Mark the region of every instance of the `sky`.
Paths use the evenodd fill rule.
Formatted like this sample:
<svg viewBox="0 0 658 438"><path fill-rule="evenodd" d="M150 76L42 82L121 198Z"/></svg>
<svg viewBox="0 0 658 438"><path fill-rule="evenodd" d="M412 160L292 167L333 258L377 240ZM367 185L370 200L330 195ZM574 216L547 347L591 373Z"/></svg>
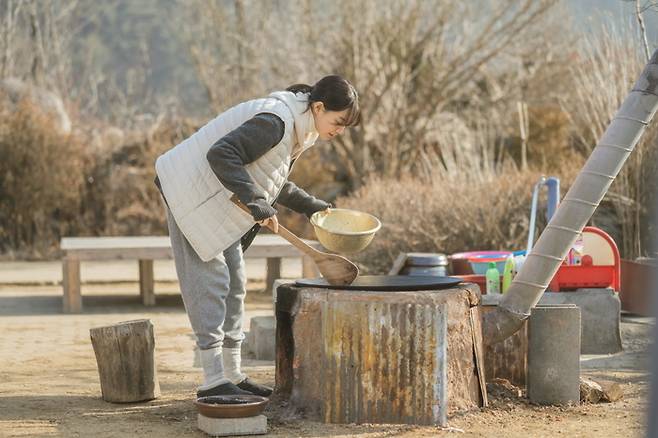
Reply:
<svg viewBox="0 0 658 438"><path fill-rule="evenodd" d="M585 28L595 33L602 22L610 22L619 27L631 25L633 29L637 29L637 21L635 13L635 1L617 0L568 0L567 5L573 12L577 22L583 24ZM654 50L658 47L658 5L651 10L646 11L643 15L650 47ZM649 4L650 0L641 0L641 4ZM654 0L650 2L658 4L658 1ZM637 34L639 39L639 31Z"/></svg>

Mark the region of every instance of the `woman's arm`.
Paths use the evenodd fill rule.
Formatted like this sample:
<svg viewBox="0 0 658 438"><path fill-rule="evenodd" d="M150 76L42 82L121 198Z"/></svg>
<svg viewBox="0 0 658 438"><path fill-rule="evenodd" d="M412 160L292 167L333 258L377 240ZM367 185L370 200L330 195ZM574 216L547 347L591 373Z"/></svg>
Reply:
<svg viewBox="0 0 658 438"><path fill-rule="evenodd" d="M229 190L237 195L241 202L249 208L255 220L261 220L275 215L277 211L267 202L264 191L257 186L244 166L259 158L281 141L285 131L284 122L276 115L269 113L262 113L255 116L224 136L211 146L207 154L207 158L213 171L221 183Z"/></svg>
<svg viewBox="0 0 658 438"><path fill-rule="evenodd" d="M293 182L288 181L285 184L277 200L281 204L293 210L304 214L309 217L314 213L332 207L329 203L314 197L295 185Z"/></svg>
<svg viewBox="0 0 658 438"><path fill-rule="evenodd" d="M236 194L241 201L249 208L255 220L261 220L275 215L277 211L266 201L265 194L255 183L244 167L259 158L281 141L285 130L284 122L276 115L269 113L260 113L217 141L208 151L207 158L211 167L219 180L227 189ZM310 195L288 180L282 189L277 201L283 205L309 217L315 212L329 208L329 204Z"/></svg>

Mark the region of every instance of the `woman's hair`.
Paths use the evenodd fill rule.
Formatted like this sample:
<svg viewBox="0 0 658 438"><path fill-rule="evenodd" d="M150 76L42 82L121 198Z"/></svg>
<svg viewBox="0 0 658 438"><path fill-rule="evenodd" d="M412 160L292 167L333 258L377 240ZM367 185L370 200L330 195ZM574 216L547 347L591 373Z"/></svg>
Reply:
<svg viewBox="0 0 658 438"><path fill-rule="evenodd" d="M305 84L296 84L289 87L285 90L295 93L310 93L309 106L315 102L322 102L327 110L332 111L340 111L349 110L343 123L344 126L355 126L359 124L361 120L358 95L353 85L339 75L330 75L322 78L313 86Z"/></svg>

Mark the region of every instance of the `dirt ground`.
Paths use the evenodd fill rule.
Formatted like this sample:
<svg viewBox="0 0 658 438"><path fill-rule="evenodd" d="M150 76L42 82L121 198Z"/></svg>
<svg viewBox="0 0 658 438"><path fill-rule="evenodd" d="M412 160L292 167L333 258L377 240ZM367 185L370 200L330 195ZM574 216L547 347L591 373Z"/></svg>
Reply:
<svg viewBox="0 0 658 438"><path fill-rule="evenodd" d="M158 283L158 306L147 309L140 305L135 284L87 285L83 287L85 310L81 315L65 315L61 313L61 289L56 286L0 286L0 437L202 437L207 435L196 429L196 414L192 399L201 371L193 366L193 339L175 283ZM267 410L270 436L305 436L314 437L337 436L379 437L392 436L415 437L446 436L489 437L625 437L642 436L648 394L647 353L652 327L648 319L626 318L623 324L624 353L612 356L588 357L583 359L583 376L622 383L625 397L616 403L559 408L531 406L523 398L499 396L493 397L489 408L451 418L449 429L400 425L329 425L315 422L283 419L274 405ZM154 401L134 404L109 404L101 399L96 362L89 338L89 328L138 318L150 318L154 325L156 340L156 359L162 396ZM247 318L261 314L271 314L271 298L261 292L262 283L250 283ZM264 383L274 384L274 362L245 360L246 372Z"/></svg>

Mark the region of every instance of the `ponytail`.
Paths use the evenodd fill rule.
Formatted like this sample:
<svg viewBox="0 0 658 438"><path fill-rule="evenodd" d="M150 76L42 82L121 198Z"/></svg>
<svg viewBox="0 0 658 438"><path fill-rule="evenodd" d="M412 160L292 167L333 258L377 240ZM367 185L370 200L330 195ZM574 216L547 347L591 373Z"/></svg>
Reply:
<svg viewBox="0 0 658 438"><path fill-rule="evenodd" d="M312 93L313 89L313 87L309 85L300 83L301 84L295 84L290 86L285 90L294 93Z"/></svg>

